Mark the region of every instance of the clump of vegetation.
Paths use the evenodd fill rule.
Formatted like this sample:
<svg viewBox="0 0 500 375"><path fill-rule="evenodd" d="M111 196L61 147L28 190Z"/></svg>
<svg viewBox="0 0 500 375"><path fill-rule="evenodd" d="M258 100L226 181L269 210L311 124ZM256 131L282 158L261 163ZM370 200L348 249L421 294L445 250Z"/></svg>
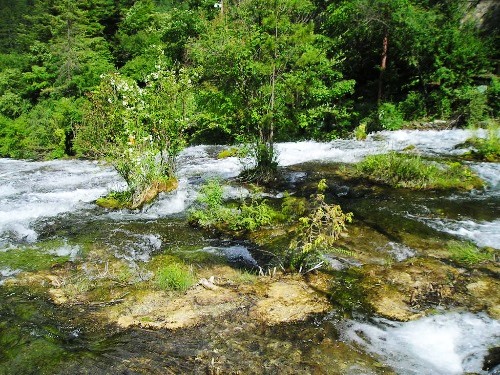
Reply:
<svg viewBox="0 0 500 375"><path fill-rule="evenodd" d="M400 154L395 152L369 156L355 166L358 174L373 181L386 184L391 186L421 190L430 189L457 189L470 190L476 188L481 188L483 184L482 180L472 171L468 167L456 162L438 163L422 159L419 155Z"/></svg>
<svg viewBox="0 0 500 375"><path fill-rule="evenodd" d="M211 179L201 190L198 199L199 207L191 212L191 222L206 228L214 228L222 230L237 231L246 230L251 231L262 227L285 222L294 225L293 236L282 259L283 266L294 271L300 271L319 259L323 252L327 251L346 252L333 246L334 242L345 232L347 223L352 221L352 213L343 213L340 206L326 203L323 192L328 187L323 179L318 185L318 193L312 196L312 203L308 203L306 199L285 195L282 204L281 210L276 210L268 204L265 199L260 199L257 195L253 195L250 201L242 201L239 206L232 207L224 204L220 182Z"/></svg>
<svg viewBox="0 0 500 375"><path fill-rule="evenodd" d="M469 156L470 155L475 159L487 161L491 162L495 162L500 161L500 128L497 123L492 122L487 129L487 134L485 138L474 137L466 142L473 146L474 150L470 152Z"/></svg>
<svg viewBox="0 0 500 375"><path fill-rule="evenodd" d="M469 242L463 242L453 241L448 244L448 249L450 253L451 259L457 263L466 266L473 266L484 261L486 261L492 258L491 254L486 253L488 252L483 251L473 244Z"/></svg>
<svg viewBox="0 0 500 375"><path fill-rule="evenodd" d="M98 198L95 203L99 206L104 208L115 209L120 209L129 207L132 197L132 193L128 190L124 191L114 191L110 193L104 197Z"/></svg>
<svg viewBox="0 0 500 375"><path fill-rule="evenodd" d="M161 289L168 290L181 291L185 291L195 283L195 279L193 274L191 270L184 264L180 263L171 263L159 269L156 274L155 281L156 285Z"/></svg>
<svg viewBox="0 0 500 375"><path fill-rule="evenodd" d="M240 156L240 149L236 147L233 147L225 149L218 153L217 157L218 159L222 159L232 157L236 157Z"/></svg>
<svg viewBox="0 0 500 375"><path fill-rule="evenodd" d="M289 244L285 259L285 266L293 270L301 270L319 258L326 251L345 253L345 250L334 247L335 243L346 230L346 224L352 221L353 213L344 213L339 205L330 204L326 203L323 192L328 188L324 179L318 183L318 192L312 196L313 203L309 215L298 218L299 223L295 230L295 234Z"/></svg>
<svg viewBox="0 0 500 375"><path fill-rule="evenodd" d="M367 124L365 123L361 123L360 125L355 128L353 133L356 140L365 140L367 137Z"/></svg>
<svg viewBox="0 0 500 375"><path fill-rule="evenodd" d="M228 229L232 231L249 230L254 230L263 226L271 224L280 218L280 213L267 204L266 200L259 199L257 194L253 194L249 202L244 200L237 206L232 207L224 204L223 197L223 188L219 181L214 179L210 181L200 189L200 193L197 199L197 208L191 211L190 217L190 221L195 224L205 228Z"/></svg>
<svg viewBox="0 0 500 375"><path fill-rule="evenodd" d="M402 114L394 104L386 102L380 105L377 112L377 119L376 121L379 126L380 127L385 130L396 130L400 129L404 122Z"/></svg>
<svg viewBox="0 0 500 375"><path fill-rule="evenodd" d="M12 249L4 252L0 252L0 268L20 269L24 271L36 271L49 268L57 264L65 263L69 260L69 256L58 256L44 252L39 249L34 248L32 249Z"/></svg>

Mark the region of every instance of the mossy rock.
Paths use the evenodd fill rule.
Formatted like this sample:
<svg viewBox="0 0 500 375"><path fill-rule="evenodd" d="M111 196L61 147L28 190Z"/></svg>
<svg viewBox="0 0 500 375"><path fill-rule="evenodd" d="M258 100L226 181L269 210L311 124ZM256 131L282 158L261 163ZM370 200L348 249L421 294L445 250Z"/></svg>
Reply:
<svg viewBox="0 0 500 375"><path fill-rule="evenodd" d="M121 192L112 192L104 197L99 198L94 202L100 207L108 209L137 209L154 200L160 193L174 191L178 186L178 180L174 178L170 178L168 179L155 181L151 183L149 187L141 192L138 196L134 197L129 191Z"/></svg>
<svg viewBox="0 0 500 375"><path fill-rule="evenodd" d="M217 157L218 159L222 159L230 157L237 157L239 154L239 149L235 147L230 147L232 148L222 150L218 155Z"/></svg>

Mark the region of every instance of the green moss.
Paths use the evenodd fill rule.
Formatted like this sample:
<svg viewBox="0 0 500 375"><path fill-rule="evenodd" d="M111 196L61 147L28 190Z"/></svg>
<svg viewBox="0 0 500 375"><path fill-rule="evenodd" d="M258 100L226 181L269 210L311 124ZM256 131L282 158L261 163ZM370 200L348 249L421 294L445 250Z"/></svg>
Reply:
<svg viewBox="0 0 500 375"><path fill-rule="evenodd" d="M475 188L482 188L484 185L483 181L468 167L456 162L448 162L438 163L423 159L417 155L399 154L395 152L389 152L391 153L368 156L361 162L357 164L356 168L358 176L366 178L375 182L386 184L395 187L400 187L418 190L435 189L450 189L471 190Z"/></svg>
<svg viewBox="0 0 500 375"><path fill-rule="evenodd" d="M363 287L364 277L361 270L355 269L354 268L343 271L339 271L335 273L330 285L329 292L329 299L337 310L344 315L350 315L354 312L367 312L369 309L366 299L366 292Z"/></svg>
<svg viewBox="0 0 500 375"><path fill-rule="evenodd" d="M129 191L124 191L120 192L114 191L104 197L98 198L95 203L99 206L104 208L111 209L121 209L130 207L132 198L132 193Z"/></svg>
<svg viewBox="0 0 500 375"><path fill-rule="evenodd" d="M222 159L230 157L238 157L240 153L240 151L239 149L235 147L230 147L232 148L222 150L218 155L217 157L218 159Z"/></svg>
<svg viewBox="0 0 500 375"><path fill-rule="evenodd" d="M60 264L69 260L69 257L65 256L57 256L52 254L48 254L39 249L13 249L4 252L0 252L0 267L14 269L20 269L24 271L35 271L49 268L56 264Z"/></svg>

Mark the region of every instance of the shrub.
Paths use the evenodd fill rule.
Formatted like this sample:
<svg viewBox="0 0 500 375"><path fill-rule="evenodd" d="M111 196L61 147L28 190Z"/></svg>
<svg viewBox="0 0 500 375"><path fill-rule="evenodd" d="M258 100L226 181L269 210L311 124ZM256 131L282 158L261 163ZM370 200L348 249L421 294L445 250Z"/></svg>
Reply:
<svg viewBox="0 0 500 375"><path fill-rule="evenodd" d="M390 103L384 103L379 106L377 113L377 121L379 125L382 129L389 130L396 130L400 129L404 122L403 117L401 113L394 104Z"/></svg>
<svg viewBox="0 0 500 375"><path fill-rule="evenodd" d="M418 120L426 117L427 113L426 109L425 100L422 94L411 90L408 94L405 100L399 103L398 108L403 116L405 120L411 121L412 120Z"/></svg>
<svg viewBox="0 0 500 375"><path fill-rule="evenodd" d="M195 279L193 274L191 270L185 265L180 263L172 263L158 270L156 274L155 281L158 287L166 290L185 291L195 283Z"/></svg>
<svg viewBox="0 0 500 375"><path fill-rule="evenodd" d="M500 138L499 134L500 130L499 126L493 122L487 127L487 134L486 138L481 138L475 137L467 141L476 149L470 153L476 159L488 161L492 162L500 160Z"/></svg>
<svg viewBox="0 0 500 375"><path fill-rule="evenodd" d="M354 136L356 140L365 140L367 137L367 125L366 123L362 123L354 129Z"/></svg>
<svg viewBox="0 0 500 375"><path fill-rule="evenodd" d="M321 180L318 185L318 193L312 196L313 202L313 207L309 215L301 217L294 236L290 242L285 260L285 266L293 270L300 270L307 266L320 257L326 251L346 252L333 246L338 239L346 230L346 224L352 221L353 213L344 213L339 205L327 204L323 192L327 188L325 180Z"/></svg>
<svg viewBox="0 0 500 375"><path fill-rule="evenodd" d="M218 179L213 179L204 184L201 188L195 204L196 208L190 211L190 222L195 223L204 228L208 228L217 227L227 222L233 214L231 209L223 205L223 188Z"/></svg>
<svg viewBox="0 0 500 375"><path fill-rule="evenodd" d="M216 228L221 229L225 228L233 231L246 230L254 230L266 225L269 225L276 221L280 218L280 213L267 204L267 201L260 199L257 193L252 195L250 202L243 201L236 207L230 207L225 205L223 201L223 190L219 180L210 180L207 184L203 186L197 199L197 208L191 211L190 216L190 221L205 228Z"/></svg>

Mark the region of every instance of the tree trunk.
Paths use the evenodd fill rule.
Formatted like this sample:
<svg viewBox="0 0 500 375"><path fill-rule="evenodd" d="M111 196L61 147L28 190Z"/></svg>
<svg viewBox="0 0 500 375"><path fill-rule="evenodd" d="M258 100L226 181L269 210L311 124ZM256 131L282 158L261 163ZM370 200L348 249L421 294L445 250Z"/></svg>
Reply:
<svg viewBox="0 0 500 375"><path fill-rule="evenodd" d="M388 35L387 31L385 31L383 40L383 44L381 60L379 79L378 88L378 95L377 99L379 106L381 102L383 94L383 78L387 65L388 40Z"/></svg>

